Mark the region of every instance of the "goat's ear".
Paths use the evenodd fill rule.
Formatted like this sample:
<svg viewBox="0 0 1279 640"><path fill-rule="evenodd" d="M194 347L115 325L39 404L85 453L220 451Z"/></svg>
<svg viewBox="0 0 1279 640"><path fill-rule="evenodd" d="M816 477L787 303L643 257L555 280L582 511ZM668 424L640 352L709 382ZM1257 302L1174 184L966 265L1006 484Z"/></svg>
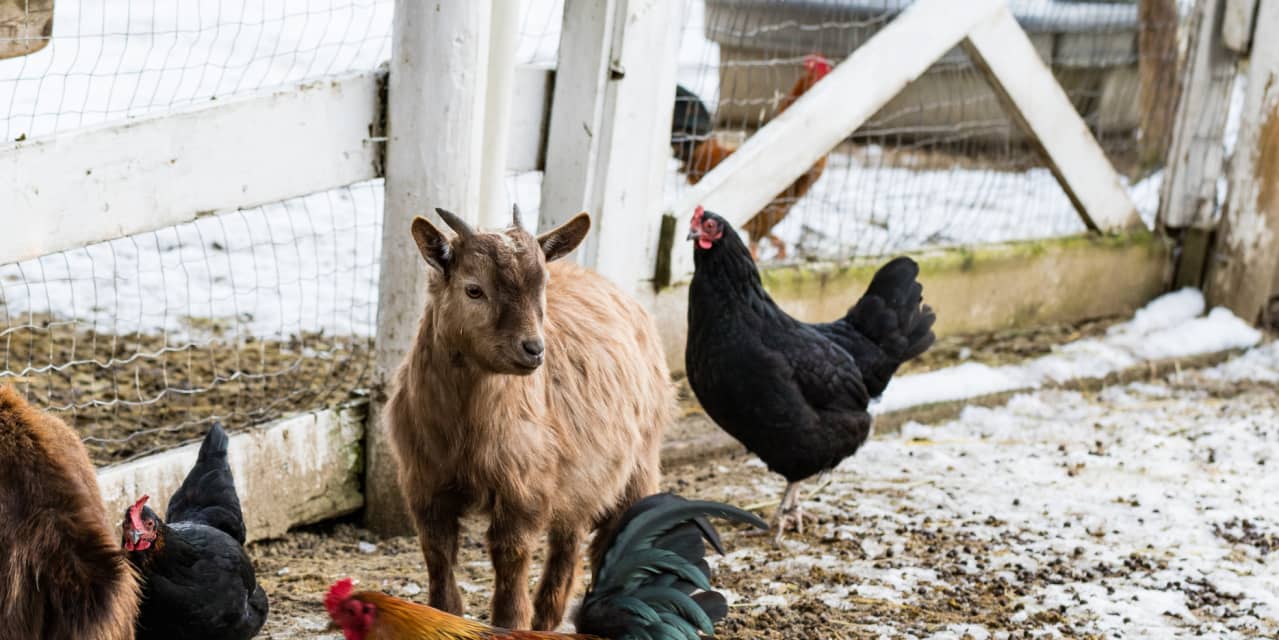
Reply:
<svg viewBox="0 0 1279 640"><path fill-rule="evenodd" d="M429 265L442 273L447 273L453 257L453 250L444 234L426 219L418 215L411 224L411 233L422 256Z"/></svg>
<svg viewBox="0 0 1279 640"><path fill-rule="evenodd" d="M590 229L591 223L589 214L583 211L570 220L551 230L544 233L538 237L538 241L548 262L558 259L572 252L583 240Z"/></svg>

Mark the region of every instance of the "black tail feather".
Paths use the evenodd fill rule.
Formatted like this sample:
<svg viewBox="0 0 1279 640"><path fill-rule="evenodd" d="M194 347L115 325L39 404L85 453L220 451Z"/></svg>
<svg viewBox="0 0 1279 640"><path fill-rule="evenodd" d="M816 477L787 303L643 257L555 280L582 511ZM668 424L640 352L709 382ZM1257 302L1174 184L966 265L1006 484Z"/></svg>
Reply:
<svg viewBox="0 0 1279 640"><path fill-rule="evenodd" d="M200 448L197 460L181 486L170 499L165 519L168 523L183 522L193 522L203 524L222 530L243 545L247 536L240 504L227 458L229 438L220 423L215 422L207 434Z"/></svg>
<svg viewBox="0 0 1279 640"><path fill-rule="evenodd" d="M595 568L591 589L586 595L577 616L577 631L581 633L621 640L628 638L697 638L699 632L708 635L713 632L713 623L727 615L727 604L722 595L710 589L710 568L705 559L705 544L709 543L722 554L722 541L705 517L713 516L766 528L766 524L756 516L731 506L712 502L690 501L673 494L666 493L648 496L631 507L622 518L601 565Z"/></svg>
<svg viewBox="0 0 1279 640"><path fill-rule="evenodd" d="M928 305L922 304L922 285L916 280L920 268L911 258L899 257L887 263L876 272L866 292L840 321L813 326L853 355L862 373L870 397L878 397L901 364L925 352L934 343L935 337L931 329L937 317Z"/></svg>

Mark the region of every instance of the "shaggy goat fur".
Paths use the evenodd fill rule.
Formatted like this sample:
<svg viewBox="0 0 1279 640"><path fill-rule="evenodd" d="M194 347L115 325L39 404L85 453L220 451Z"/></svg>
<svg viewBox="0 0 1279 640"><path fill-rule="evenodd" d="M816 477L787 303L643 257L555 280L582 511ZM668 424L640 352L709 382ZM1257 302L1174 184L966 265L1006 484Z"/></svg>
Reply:
<svg viewBox="0 0 1279 640"><path fill-rule="evenodd" d="M0 612L0 638L132 640L138 607L137 580L113 534L96 480L95 470L79 437L63 421L32 408L11 386L0 386L0 523Z"/></svg>
<svg viewBox="0 0 1279 640"><path fill-rule="evenodd" d="M459 540L459 518L477 508L492 518L487 538L496 579L492 623L505 628L550 630L558 626L576 584L581 543L590 529L607 529L632 503L658 489L660 438L675 412L675 396L653 319L635 302L602 277L568 262L550 262L572 251L590 228L585 213L536 239L517 225L499 233L477 233L447 211L440 214L458 234L449 239L422 217L414 221L413 235L429 266L429 298L414 345L398 370L386 410L386 424L399 466L399 479L420 538L430 577L430 605L460 616L464 607L454 576ZM548 553L533 612L527 591L531 547L543 531L548 532ZM545 361L532 369L519 367L521 345L544 337ZM594 564L602 554L603 530L590 550Z"/></svg>

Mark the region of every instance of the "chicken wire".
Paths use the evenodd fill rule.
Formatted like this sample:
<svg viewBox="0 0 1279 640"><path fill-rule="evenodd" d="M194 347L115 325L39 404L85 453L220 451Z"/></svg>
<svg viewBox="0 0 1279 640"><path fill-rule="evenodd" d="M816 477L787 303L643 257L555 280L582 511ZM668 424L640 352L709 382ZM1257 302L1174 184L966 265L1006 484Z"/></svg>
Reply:
<svg viewBox="0 0 1279 640"><path fill-rule="evenodd" d="M371 378L384 184L377 180L258 207L203 216L192 222L0 266L0 383L16 384L30 400L77 427L97 464L120 462L196 440L217 419L233 429L257 425L291 413L333 406L359 394ZM0 60L0 129L5 141L20 141L143 116L160 116L210 101L269 91L324 77L374 69L389 57L393 0L294 0L267 3L206 0L177 3L154 0L55 0L52 31L33 47L28 35L6 28L10 0L0 0L0 55L22 46L34 53ZM522 6L516 55L519 64L553 65L558 45L563 0L538 0ZM531 201L534 217L541 172L508 175L508 193L513 201ZM45 0L18 0L37 19ZM0 206L0 216L21 215Z"/></svg>
<svg viewBox="0 0 1279 640"><path fill-rule="evenodd" d="M782 199L793 207L772 232L785 242L790 260L836 260L922 249L1068 235L1086 230L1068 199L964 53L956 47L870 119L827 157L825 172L806 194ZM1119 172L1147 225L1154 222L1162 176L1163 146L1148 142L1151 152L1144 156L1141 127L1170 123L1175 109L1180 49L1184 48L1184 19L1192 3L1167 1L1172 14L1139 20L1136 1L1011 0L1010 7ZM679 56L679 83L699 96L714 117L714 138L735 146L777 114L779 104L799 76L805 55L820 54L836 65L909 6L910 0L689 0ZM673 203L690 184L673 159L666 196ZM760 254L767 262L780 258L765 242ZM1142 94L1142 68L1152 74Z"/></svg>

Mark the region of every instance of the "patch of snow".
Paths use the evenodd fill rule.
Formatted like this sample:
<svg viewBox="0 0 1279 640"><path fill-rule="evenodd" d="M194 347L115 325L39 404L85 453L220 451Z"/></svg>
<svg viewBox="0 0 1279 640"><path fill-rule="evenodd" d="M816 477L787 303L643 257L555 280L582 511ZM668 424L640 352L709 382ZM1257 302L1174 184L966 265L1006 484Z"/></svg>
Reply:
<svg viewBox="0 0 1279 640"><path fill-rule="evenodd" d="M1231 382L1250 381L1279 383L1279 341L1271 343L1249 350L1240 357L1230 360L1212 368L1202 371L1201 375L1209 379L1222 380Z"/></svg>
<svg viewBox="0 0 1279 640"><path fill-rule="evenodd" d="M1112 327L1104 337L1078 340L1058 348L1054 353L1025 362L994 367L970 362L928 372L895 377L871 412L882 413L919 405L969 398L1006 391L1036 388L1044 384L1079 378L1099 378L1149 360L1190 356L1252 346L1260 342L1263 334L1224 308L1216 308L1201 317L1205 304L1202 294L1195 289L1184 289L1158 297L1136 313L1132 320Z"/></svg>

